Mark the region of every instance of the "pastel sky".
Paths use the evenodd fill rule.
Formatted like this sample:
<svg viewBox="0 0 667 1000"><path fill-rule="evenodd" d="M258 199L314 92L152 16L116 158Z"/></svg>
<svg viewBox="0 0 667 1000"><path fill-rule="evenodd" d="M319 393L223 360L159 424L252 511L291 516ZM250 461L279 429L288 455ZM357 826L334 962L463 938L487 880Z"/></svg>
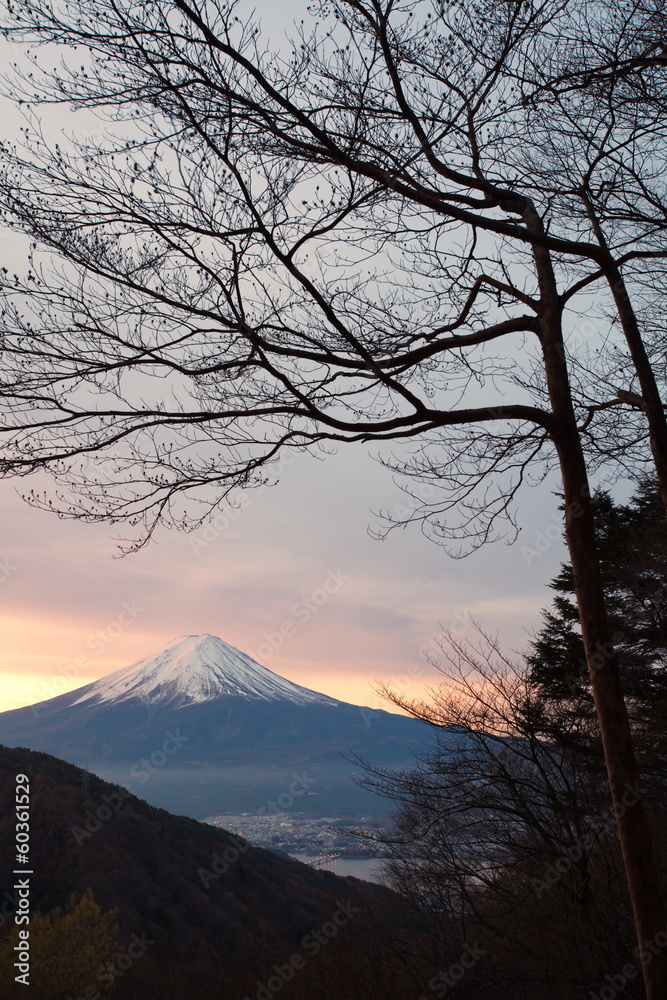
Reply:
<svg viewBox="0 0 667 1000"><path fill-rule="evenodd" d="M29 507L14 492L27 481L0 484L2 539L0 546L0 636L1 710L29 704L81 685L158 650L178 635L209 632L244 650L275 671L295 681L355 703L381 706L372 686L374 679L400 681L410 663L420 665L409 691L418 695L423 684L438 679L419 649L472 613L489 629L498 631L508 647L520 648L550 595L545 586L564 554L559 538L539 558L526 557L522 545L534 550L537 534L555 535L557 501L545 486L525 495L520 542L512 546L493 544L464 560L452 560L414 526L391 534L383 543L368 536L367 525L377 523L370 511L401 500L388 474L359 447L322 461L302 455L287 471L280 485L253 495L234 520L189 535L163 530L152 544L137 554L114 560L116 545L107 526L63 520ZM82 670L72 665L82 656L86 662ZM281 642L281 625L291 635Z"/></svg>
<svg viewBox="0 0 667 1000"><path fill-rule="evenodd" d="M372 686L375 678L405 686L406 668L417 663L408 693L418 695L425 684L439 678L419 652L445 629L472 613L511 648L525 646L527 629L537 625L540 608L549 602L548 583L563 556L553 481L524 495L520 515L522 535L515 546L493 545L460 562L423 537L417 526L393 533L384 543L373 540L366 531L374 511L402 500L389 475L359 446L322 461L302 456L288 469L279 487L249 495L250 502L228 526L197 535L160 532L155 543L133 556L113 560L116 549L109 527L62 520L27 506L16 494L16 488L30 488L31 481L0 482L0 710L26 705L79 686L152 653L180 634L212 632L290 679L354 703L381 706ZM285 10L264 0L257 6L268 30L283 29ZM527 561L521 550L546 532L557 538L539 558ZM306 616L304 600L317 600L326 580L333 594ZM16 251L10 238L0 242L0 257L12 259ZM10 132L18 124L11 106L3 119ZM59 129L57 113L50 111L49 130ZM280 645L280 629L294 633Z"/></svg>

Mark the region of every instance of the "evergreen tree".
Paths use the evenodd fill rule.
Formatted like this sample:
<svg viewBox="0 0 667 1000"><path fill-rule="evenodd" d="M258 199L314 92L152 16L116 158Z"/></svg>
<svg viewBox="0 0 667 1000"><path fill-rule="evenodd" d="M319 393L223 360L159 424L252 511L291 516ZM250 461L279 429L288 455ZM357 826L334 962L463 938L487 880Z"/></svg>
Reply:
<svg viewBox="0 0 667 1000"><path fill-rule="evenodd" d="M613 638L621 664L626 693L636 705L652 706L667 698L667 525L658 489L654 483L645 480L627 505L616 503L607 491L600 490L595 493L596 533ZM533 681L538 684L545 701L559 701L586 696L589 691L589 680L579 622L579 613L574 597L574 581L571 565L565 563L549 585L555 594L552 606L543 612L543 624L533 640L527 659ZM604 659L605 649L598 653Z"/></svg>

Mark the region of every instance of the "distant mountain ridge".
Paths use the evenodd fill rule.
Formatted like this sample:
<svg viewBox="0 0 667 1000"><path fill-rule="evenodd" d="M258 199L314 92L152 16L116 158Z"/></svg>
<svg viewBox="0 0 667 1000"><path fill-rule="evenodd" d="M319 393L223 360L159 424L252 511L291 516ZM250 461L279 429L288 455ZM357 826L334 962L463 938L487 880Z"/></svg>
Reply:
<svg viewBox="0 0 667 1000"><path fill-rule="evenodd" d="M288 802L289 808L314 814L339 816L387 814L388 806L379 796L358 787L350 778L360 770L354 760L360 756L384 768L411 767L414 752L424 748L429 726L408 717L340 702L282 678L215 636L182 636L157 653L76 690L22 709L0 713L0 743L45 752L86 767L109 780L128 786L156 805L198 818L221 813L272 811L271 802ZM295 775L299 776L299 795L287 791L295 786Z"/></svg>

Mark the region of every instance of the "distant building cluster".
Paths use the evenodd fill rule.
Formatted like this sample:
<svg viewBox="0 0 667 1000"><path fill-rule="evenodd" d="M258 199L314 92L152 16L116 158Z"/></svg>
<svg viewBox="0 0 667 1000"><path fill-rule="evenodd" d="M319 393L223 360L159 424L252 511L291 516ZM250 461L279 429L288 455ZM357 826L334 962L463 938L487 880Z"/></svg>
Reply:
<svg viewBox="0 0 667 1000"><path fill-rule="evenodd" d="M372 820L363 817L355 823L346 822L339 817L314 817L301 813L277 813L269 815L257 815L245 813L238 815L218 815L207 817L204 822L217 826L243 837L255 846L316 857L331 852L350 858L364 858L374 856L377 852L372 842L363 839L363 834L373 829Z"/></svg>

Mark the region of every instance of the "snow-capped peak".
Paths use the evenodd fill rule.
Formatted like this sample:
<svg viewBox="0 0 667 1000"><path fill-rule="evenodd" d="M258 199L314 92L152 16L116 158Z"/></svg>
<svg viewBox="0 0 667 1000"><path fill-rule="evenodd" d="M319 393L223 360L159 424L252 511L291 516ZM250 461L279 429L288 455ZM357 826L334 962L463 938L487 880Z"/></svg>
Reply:
<svg viewBox="0 0 667 1000"><path fill-rule="evenodd" d="M146 658L86 686L75 704L91 700L98 702L115 702L138 698L151 704L166 702L181 704L204 702L223 695L241 696L249 699L269 701L288 701L297 704L320 703L334 706L338 704L334 699L284 679L234 647L211 635L181 636L154 657Z"/></svg>

